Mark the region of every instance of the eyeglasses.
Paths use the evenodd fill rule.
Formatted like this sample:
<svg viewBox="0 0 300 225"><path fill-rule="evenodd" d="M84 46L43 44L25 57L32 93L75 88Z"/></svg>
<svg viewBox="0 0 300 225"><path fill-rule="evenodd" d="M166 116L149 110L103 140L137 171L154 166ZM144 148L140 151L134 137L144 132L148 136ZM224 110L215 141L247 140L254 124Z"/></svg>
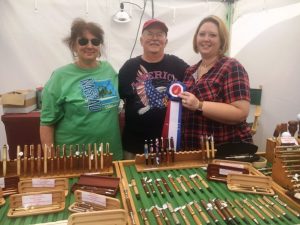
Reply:
<svg viewBox="0 0 300 225"><path fill-rule="evenodd" d="M84 46L88 44L90 41L92 45L95 46L99 46L101 44L101 40L96 38L94 38L90 40L86 38L80 38L79 40L78 38L78 43L80 46Z"/></svg>
<svg viewBox="0 0 300 225"><path fill-rule="evenodd" d="M147 31L143 34L146 38L150 39L154 39L152 38L157 37L159 39L161 39L165 37L167 35L163 32L159 32L155 33Z"/></svg>

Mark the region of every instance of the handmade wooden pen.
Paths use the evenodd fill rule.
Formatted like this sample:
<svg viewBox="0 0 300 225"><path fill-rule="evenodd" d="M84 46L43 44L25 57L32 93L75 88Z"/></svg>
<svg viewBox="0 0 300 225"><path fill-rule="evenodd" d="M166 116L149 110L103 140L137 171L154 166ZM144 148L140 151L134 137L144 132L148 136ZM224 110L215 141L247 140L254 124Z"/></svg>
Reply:
<svg viewBox="0 0 300 225"><path fill-rule="evenodd" d="M110 144L108 143L106 143L106 156L109 156L110 152Z"/></svg>
<svg viewBox="0 0 300 225"><path fill-rule="evenodd" d="M94 159L95 171L99 170L98 169L98 156L97 145L98 144L94 143Z"/></svg>
<svg viewBox="0 0 300 225"><path fill-rule="evenodd" d="M7 145L4 144L2 150L2 159L3 173L3 177L5 177L7 172Z"/></svg>
<svg viewBox="0 0 300 225"><path fill-rule="evenodd" d="M196 177L194 173L193 175L191 175L189 176L192 181L199 190L202 191L202 189L200 185L196 180L195 177Z"/></svg>
<svg viewBox="0 0 300 225"><path fill-rule="evenodd" d="M278 211L278 212L284 216L286 216L286 214L284 210L283 210L273 202L265 196L263 196L263 200L265 200L268 204L272 205L272 207Z"/></svg>
<svg viewBox="0 0 300 225"><path fill-rule="evenodd" d="M210 154L209 141L208 135L206 135L205 138L206 147L207 159L210 159Z"/></svg>
<svg viewBox="0 0 300 225"><path fill-rule="evenodd" d="M231 207L235 212L239 218L245 221L246 221L246 218L245 217L235 205L228 199L226 199L226 201Z"/></svg>
<svg viewBox="0 0 300 225"><path fill-rule="evenodd" d="M33 177L34 171L34 164L35 160L34 153L34 145L30 145L29 151L30 155L30 171L31 177Z"/></svg>
<svg viewBox="0 0 300 225"><path fill-rule="evenodd" d="M43 151L44 153L43 157L45 158L43 158L44 164L44 174L47 174L47 169L48 155L48 147L45 143Z"/></svg>
<svg viewBox="0 0 300 225"><path fill-rule="evenodd" d="M153 212L155 218L158 225L163 225L162 220L161 222L160 215L158 209L154 206L151 211Z"/></svg>
<svg viewBox="0 0 300 225"><path fill-rule="evenodd" d="M135 225L136 223L134 217L133 209L132 208L128 194L128 192L125 185L122 176L121 179L121 183L123 187L123 189L125 196L126 203L128 211L132 224Z"/></svg>
<svg viewBox="0 0 300 225"><path fill-rule="evenodd" d="M91 145L89 142L88 147L88 167L89 173L92 169L92 158L91 149Z"/></svg>
<svg viewBox="0 0 300 225"><path fill-rule="evenodd" d="M228 212L228 211L225 210L225 208L218 199L215 199L212 201L216 207L216 209L224 221L229 221L227 222L231 223L233 218L231 216Z"/></svg>
<svg viewBox="0 0 300 225"><path fill-rule="evenodd" d="M157 188L159 192L162 196L163 198L164 196L164 192L159 182L159 179L156 179L155 182Z"/></svg>
<svg viewBox="0 0 300 225"><path fill-rule="evenodd" d="M150 157L151 165L154 165L155 163L155 152L154 147L151 139L150 142Z"/></svg>
<svg viewBox="0 0 300 225"><path fill-rule="evenodd" d="M259 223L255 217L240 203L237 199L234 199L235 203L244 211L247 216L257 224L259 224Z"/></svg>
<svg viewBox="0 0 300 225"><path fill-rule="evenodd" d="M17 176L20 176L21 170L21 159L20 159L22 152L21 151L21 147L19 144L17 147Z"/></svg>
<svg viewBox="0 0 300 225"><path fill-rule="evenodd" d="M166 225L171 225L171 223L164 208L162 208L159 210L164 220Z"/></svg>
<svg viewBox="0 0 300 225"><path fill-rule="evenodd" d="M161 156L159 148L159 141L157 137L155 140L155 155L156 161L155 159L156 166L159 166L161 162Z"/></svg>
<svg viewBox="0 0 300 225"><path fill-rule="evenodd" d="M156 196L156 192L152 183L152 179L148 179L147 182L148 183L150 188L153 195Z"/></svg>
<svg viewBox="0 0 300 225"><path fill-rule="evenodd" d="M284 207L293 214L297 217L299 218L300 217L300 213L290 207L285 203L281 201L277 195L275 196L274 197L274 198L278 203ZM274 204L276 205L275 202Z"/></svg>
<svg viewBox="0 0 300 225"><path fill-rule="evenodd" d="M215 150L214 143L214 139L213 135L210 136L211 142L211 154L213 160L215 157Z"/></svg>
<svg viewBox="0 0 300 225"><path fill-rule="evenodd" d="M171 156L171 159L174 164L175 161L175 154L174 141L172 136L170 139Z"/></svg>
<svg viewBox="0 0 300 225"><path fill-rule="evenodd" d="M164 163L165 159L164 143L164 140L162 136L160 142L160 147L161 159L161 163Z"/></svg>
<svg viewBox="0 0 300 225"><path fill-rule="evenodd" d="M188 191L182 182L181 178L180 177L176 177L177 182L178 182L185 193L189 195L189 192Z"/></svg>
<svg viewBox="0 0 300 225"><path fill-rule="evenodd" d="M170 173L168 176L168 177L170 181L176 192L180 195L181 194L180 190L177 186L174 179Z"/></svg>
<svg viewBox="0 0 300 225"><path fill-rule="evenodd" d="M279 215L278 212L274 209L276 208L271 207L268 203L267 205L267 201L266 203L262 198L257 198L257 199L260 203L271 211L277 218L281 219L280 213Z"/></svg>
<svg viewBox="0 0 300 225"><path fill-rule="evenodd" d="M131 185L134 191L135 195L137 199L140 199L140 194L139 194L135 179L132 179L131 181Z"/></svg>
<svg viewBox="0 0 300 225"><path fill-rule="evenodd" d="M48 158L50 158L50 166L51 174L54 174L54 161L55 153L54 146L52 143L51 146L49 149L50 151L50 155L48 152Z"/></svg>
<svg viewBox="0 0 300 225"><path fill-rule="evenodd" d="M180 223L179 219L178 219L177 215L172 206L171 203L168 202L166 203L167 207L172 215L174 221L176 225L179 225Z"/></svg>
<svg viewBox="0 0 300 225"><path fill-rule="evenodd" d="M146 209L142 209L141 207L140 212L140 214L142 219L144 223L144 225L150 225L150 224L147 217L145 210Z"/></svg>
<svg viewBox="0 0 300 225"><path fill-rule="evenodd" d="M248 199L244 199L243 202L250 208L254 211L256 215L257 215L264 221L266 221L266 218L253 206L251 205L253 204L249 204L251 203L246 200Z"/></svg>
<svg viewBox="0 0 300 225"><path fill-rule="evenodd" d="M197 201L193 200L195 201L193 202L195 207L201 216L203 220L204 220L206 224L209 224L210 222L209 218L207 216L203 211Z"/></svg>
<svg viewBox="0 0 300 225"><path fill-rule="evenodd" d="M167 138L164 143L165 146L164 147L166 150L166 158L165 156L167 165L168 165L170 161L170 157L169 153L170 155L169 149L170 151L169 146L169 139Z"/></svg>
<svg viewBox="0 0 300 225"><path fill-rule="evenodd" d="M24 147L24 176L28 175L27 174L27 169L28 157L27 159L28 155L28 147L26 144Z"/></svg>
<svg viewBox="0 0 300 225"><path fill-rule="evenodd" d="M216 224L217 223L220 221L216 218L216 217L212 212L213 209L211 204L207 204L203 199L201 200L200 201L206 211Z"/></svg>
<svg viewBox="0 0 300 225"><path fill-rule="evenodd" d="M186 225L191 225L183 210L182 207L179 207L178 210L184 221ZM185 206L184 207L185 209Z"/></svg>
<svg viewBox="0 0 300 225"><path fill-rule="evenodd" d="M70 145L69 149L69 153L70 165L70 170L72 173L73 169L73 145Z"/></svg>
<svg viewBox="0 0 300 225"><path fill-rule="evenodd" d="M56 151L55 155L56 159L56 166L57 172L59 175L60 171L60 147L58 144L56 147Z"/></svg>
<svg viewBox="0 0 300 225"><path fill-rule="evenodd" d="M142 178L141 179L142 186L147 196L150 197L150 193L145 180Z"/></svg>
<svg viewBox="0 0 300 225"><path fill-rule="evenodd" d="M253 199L251 201L253 202L255 206L256 206L267 216L271 219L274 220L274 218L270 212L265 208L259 204Z"/></svg>
<svg viewBox="0 0 300 225"><path fill-rule="evenodd" d="M204 187L210 191L211 193L211 190L209 186L203 178L198 174L196 174L196 176L204 186Z"/></svg>
<svg viewBox="0 0 300 225"><path fill-rule="evenodd" d="M194 220L195 224L199 225L203 225L202 224L200 220L196 214L195 213L191 205L193 203L189 203L187 204L186 205L186 206L189 212L192 216Z"/></svg>
<svg viewBox="0 0 300 225"><path fill-rule="evenodd" d="M222 219L222 220L228 222L226 221L230 222L226 219L228 219L224 214L216 205L214 201L209 201L207 204L208 206L212 208L212 210L215 209L215 210L219 215Z"/></svg>
<svg viewBox="0 0 300 225"><path fill-rule="evenodd" d="M205 151L204 136L202 135L200 136L200 140L201 150L202 160L205 160Z"/></svg>
<svg viewBox="0 0 300 225"><path fill-rule="evenodd" d="M42 145L38 144L37 149L37 171L39 177L41 174L41 146Z"/></svg>
<svg viewBox="0 0 300 225"><path fill-rule="evenodd" d="M228 203L227 202L223 200L217 199L217 201L219 201L222 206L229 217L231 217L236 223L240 223L237 221L237 219L235 215L228 206Z"/></svg>
<svg viewBox="0 0 300 225"><path fill-rule="evenodd" d="M170 196L173 197L174 196L166 180L164 180L166 179L162 177L161 180L165 188Z"/></svg>
<svg viewBox="0 0 300 225"><path fill-rule="evenodd" d="M104 164L103 153L104 155L103 151L104 151L103 147L103 143L101 143L100 146L100 168L102 171L104 167L103 162Z"/></svg>
<svg viewBox="0 0 300 225"><path fill-rule="evenodd" d="M66 173L67 160L66 153L66 144L63 144L62 149L63 166L64 174Z"/></svg>
<svg viewBox="0 0 300 225"><path fill-rule="evenodd" d="M82 155L81 153L82 159L81 158L82 161L82 170L84 173L85 169L85 163L86 155L85 144L82 144L82 150L81 148Z"/></svg>
<svg viewBox="0 0 300 225"><path fill-rule="evenodd" d="M195 191L193 187L189 181L184 175L180 175L181 180L186 183L190 190L194 193L195 193Z"/></svg>
<svg viewBox="0 0 300 225"><path fill-rule="evenodd" d="M80 168L80 148L79 144L76 144L75 154L77 165L76 171L77 170L81 169Z"/></svg>
<svg viewBox="0 0 300 225"><path fill-rule="evenodd" d="M144 149L145 163L147 166L149 164L149 160L148 159L149 155L149 151L147 142L145 139Z"/></svg>

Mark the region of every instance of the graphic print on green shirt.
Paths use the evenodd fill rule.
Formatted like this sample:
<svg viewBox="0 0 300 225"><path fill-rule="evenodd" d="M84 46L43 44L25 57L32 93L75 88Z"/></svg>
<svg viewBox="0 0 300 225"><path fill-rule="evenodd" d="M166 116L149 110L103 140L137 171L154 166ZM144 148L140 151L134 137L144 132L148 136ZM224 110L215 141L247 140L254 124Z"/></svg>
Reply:
<svg viewBox="0 0 300 225"><path fill-rule="evenodd" d="M104 109L108 109L116 106L119 102L116 91L110 79L108 80L103 80L97 81L93 79L92 80L91 78L80 81L80 83L83 95L86 99L87 105L87 109L88 107L89 111L94 112L100 111Z"/></svg>

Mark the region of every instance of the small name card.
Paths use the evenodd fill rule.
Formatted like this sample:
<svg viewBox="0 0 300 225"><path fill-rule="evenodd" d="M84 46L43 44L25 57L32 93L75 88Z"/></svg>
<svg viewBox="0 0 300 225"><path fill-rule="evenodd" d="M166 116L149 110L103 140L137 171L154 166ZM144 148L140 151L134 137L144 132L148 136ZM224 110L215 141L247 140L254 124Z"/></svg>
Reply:
<svg viewBox="0 0 300 225"><path fill-rule="evenodd" d="M4 177L0 177L0 188L5 188L5 182Z"/></svg>
<svg viewBox="0 0 300 225"><path fill-rule="evenodd" d="M298 145L298 144L297 140L293 137L280 137L281 144L284 145Z"/></svg>
<svg viewBox="0 0 300 225"><path fill-rule="evenodd" d="M55 179L47 179L33 178L32 181L32 187L55 187Z"/></svg>
<svg viewBox="0 0 300 225"><path fill-rule="evenodd" d="M22 196L22 206L26 208L26 207L35 206L40 206L51 205L52 203L52 194L35 194L37 195L32 195Z"/></svg>
<svg viewBox="0 0 300 225"><path fill-rule="evenodd" d="M93 193L87 192L82 192L82 201L84 202L88 202L103 206L104 207L106 207L106 197L104 196Z"/></svg>

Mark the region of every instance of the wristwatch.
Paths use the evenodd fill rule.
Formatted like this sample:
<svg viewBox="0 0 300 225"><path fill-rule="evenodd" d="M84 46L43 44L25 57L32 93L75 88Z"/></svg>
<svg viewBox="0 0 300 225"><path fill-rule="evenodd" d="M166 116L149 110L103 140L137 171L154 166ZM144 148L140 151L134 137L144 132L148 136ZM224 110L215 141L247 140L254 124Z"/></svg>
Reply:
<svg viewBox="0 0 300 225"><path fill-rule="evenodd" d="M203 110L202 109L203 105L203 101L200 101L200 99L197 107L197 110L202 112Z"/></svg>

